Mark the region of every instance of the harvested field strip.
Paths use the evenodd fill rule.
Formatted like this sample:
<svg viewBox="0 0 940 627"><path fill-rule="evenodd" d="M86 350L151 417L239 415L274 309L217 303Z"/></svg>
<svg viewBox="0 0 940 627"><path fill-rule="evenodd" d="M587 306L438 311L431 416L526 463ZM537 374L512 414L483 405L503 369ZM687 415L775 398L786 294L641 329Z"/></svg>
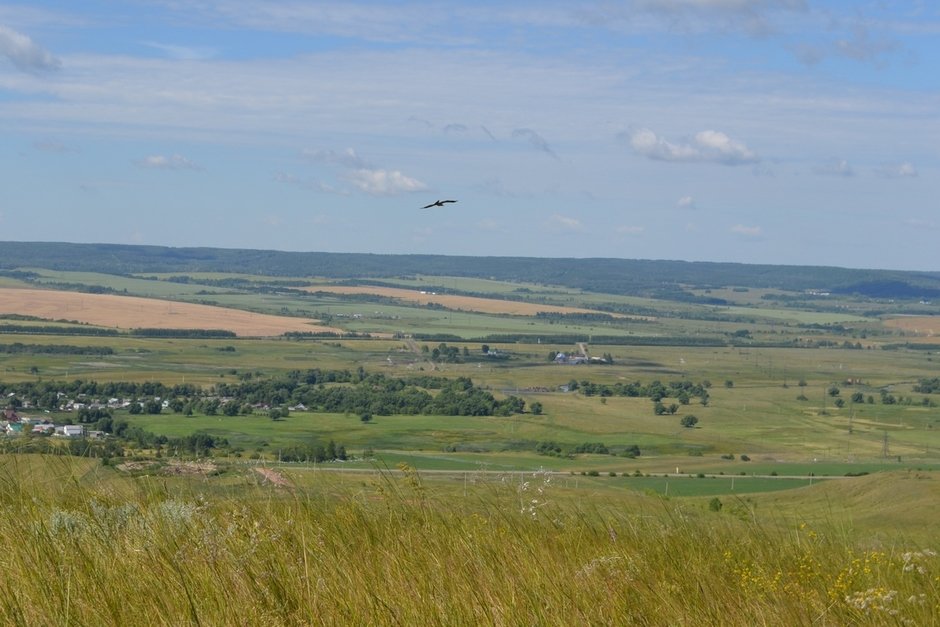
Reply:
<svg viewBox="0 0 940 627"><path fill-rule="evenodd" d="M935 341L940 342L940 316L904 316L884 320L885 327L900 329L920 336L933 338Z"/></svg>
<svg viewBox="0 0 940 627"><path fill-rule="evenodd" d="M0 314L22 314L52 320L68 320L111 328L204 329L221 329L233 332L239 336L277 336L289 331L302 332L343 332L337 328L317 325L315 320L255 313L215 306L106 294L91 294L63 291L13 288L0 288Z"/></svg>
<svg viewBox="0 0 940 627"><path fill-rule="evenodd" d="M424 305L434 303L454 310L469 311L482 313L533 316L540 312L564 314L577 313L589 314L608 313L590 309L478 297L444 294L437 294L408 289L376 286L346 286L319 285L305 288L309 291L339 294L368 294L398 299L409 302ZM631 316L611 313L611 317L628 318Z"/></svg>

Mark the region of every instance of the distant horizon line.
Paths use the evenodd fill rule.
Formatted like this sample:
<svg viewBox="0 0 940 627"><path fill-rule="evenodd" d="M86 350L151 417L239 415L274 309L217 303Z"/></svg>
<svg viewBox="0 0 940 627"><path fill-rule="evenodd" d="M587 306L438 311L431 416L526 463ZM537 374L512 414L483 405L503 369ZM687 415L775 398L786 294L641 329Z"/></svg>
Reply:
<svg viewBox="0 0 940 627"><path fill-rule="evenodd" d="M879 267L860 267L820 264L774 263L760 262L701 260L656 258L641 258L598 256L575 257L571 256L466 254L378 252L313 250L293 250L270 248L248 248L244 247L211 245L193 246L99 241L95 242L85 242L54 240L0 240L0 246L11 244L24 245L110 246L132 248L146 248L180 250L208 250L261 252L294 255L312 254L327 255L350 255L404 257L536 260L566 260L579 261L606 260L630 262L717 265L733 265L755 267L820 268L867 271L940 274L940 269L933 270Z"/></svg>

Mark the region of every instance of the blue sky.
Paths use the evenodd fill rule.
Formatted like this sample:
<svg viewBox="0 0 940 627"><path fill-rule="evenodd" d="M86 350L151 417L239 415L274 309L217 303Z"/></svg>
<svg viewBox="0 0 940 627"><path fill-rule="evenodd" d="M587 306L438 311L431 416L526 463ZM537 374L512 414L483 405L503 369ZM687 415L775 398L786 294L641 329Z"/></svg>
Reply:
<svg viewBox="0 0 940 627"><path fill-rule="evenodd" d="M934 1L696 0L632 0L588 2L323 2L234 0L38 1L0 5L0 240L102 242L348 252L631 258L939 270L940 186L940 5ZM439 198L460 200L430 211L419 208Z"/></svg>

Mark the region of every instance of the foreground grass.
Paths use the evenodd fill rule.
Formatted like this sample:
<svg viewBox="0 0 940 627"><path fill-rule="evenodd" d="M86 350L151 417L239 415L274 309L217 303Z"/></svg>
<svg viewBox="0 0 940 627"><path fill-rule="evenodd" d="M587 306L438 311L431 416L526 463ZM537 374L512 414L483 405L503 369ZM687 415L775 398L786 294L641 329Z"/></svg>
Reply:
<svg viewBox="0 0 940 627"><path fill-rule="evenodd" d="M119 478L114 471L71 460L5 463L0 472L0 569L0 623L25 625L344 624L658 624L930 624L938 610L938 559L929 547L869 545L825 525L800 525L782 533L724 512L639 496L596 507L566 496L547 476L533 474L523 483L476 486L462 499L451 489L425 486L414 472L341 486L325 483L315 490L266 486L245 475L240 485L203 479Z"/></svg>

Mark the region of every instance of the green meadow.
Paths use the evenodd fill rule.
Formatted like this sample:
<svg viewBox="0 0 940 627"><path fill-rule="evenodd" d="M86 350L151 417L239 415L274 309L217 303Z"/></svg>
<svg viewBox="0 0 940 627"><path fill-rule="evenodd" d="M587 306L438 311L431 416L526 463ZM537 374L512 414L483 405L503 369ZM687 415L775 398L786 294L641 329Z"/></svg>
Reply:
<svg viewBox="0 0 940 627"><path fill-rule="evenodd" d="M721 306L481 278L414 275L382 279L381 284L643 314L641 319L540 318L451 311L382 298L294 292L251 273L193 272L185 283L164 280L188 273L80 273L35 269L35 282L0 276L3 286L56 285L323 319L356 336L199 339L77 335L83 325L59 323L5 316L11 332L0 333L0 373L5 384L84 381L237 386L311 370L377 373L389 378L464 377L496 398L519 397L526 409L508 416L372 415L292 409L273 416L265 405L231 415L163 410L154 414L110 410L116 420L173 442L204 432L220 443L197 458L170 443L153 449L126 440L120 457L68 456L68 443L50 438L53 454L15 454L39 436L4 438L8 453L0 456L0 506L8 523L0 537L7 592L0 596L0 620L9 624L351 624L431 624L441 620L459 624L934 624L940 605L935 508L940 492L940 395L913 391L922 379L934 378L936 351L925 340L883 326L887 303L831 302L825 311L789 306L785 291L713 287L695 294L724 299ZM662 413L650 397L602 393L603 386L650 385L704 385L708 400L662 396ZM284 460L286 452L341 444L345 461ZM582 352L613 363L561 364L551 357ZM76 412L40 412L60 425L76 421ZM434 359L443 343L430 337L458 349L454 360ZM10 585L27 579L56 582L41 588Z"/></svg>

